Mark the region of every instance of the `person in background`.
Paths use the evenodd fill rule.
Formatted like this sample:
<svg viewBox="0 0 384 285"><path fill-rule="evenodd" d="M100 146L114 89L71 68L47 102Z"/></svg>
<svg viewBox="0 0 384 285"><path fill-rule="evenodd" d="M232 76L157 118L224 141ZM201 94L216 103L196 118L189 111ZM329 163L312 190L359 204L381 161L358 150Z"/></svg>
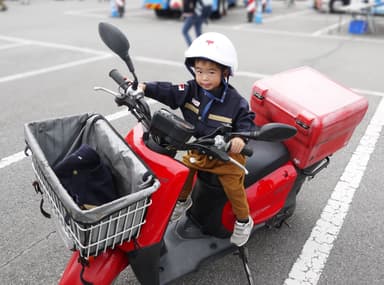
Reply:
<svg viewBox="0 0 384 285"><path fill-rule="evenodd" d="M190 46L192 42L192 40L189 34L190 29L194 26L196 37L200 36L202 33L202 29L203 19L196 13L197 1L198 0L183 0L183 11L182 16L184 19L184 23L182 29L182 33L188 46Z"/></svg>
<svg viewBox="0 0 384 285"><path fill-rule="evenodd" d="M7 6L4 4L4 0L0 0L0 11L6 11L7 10Z"/></svg>

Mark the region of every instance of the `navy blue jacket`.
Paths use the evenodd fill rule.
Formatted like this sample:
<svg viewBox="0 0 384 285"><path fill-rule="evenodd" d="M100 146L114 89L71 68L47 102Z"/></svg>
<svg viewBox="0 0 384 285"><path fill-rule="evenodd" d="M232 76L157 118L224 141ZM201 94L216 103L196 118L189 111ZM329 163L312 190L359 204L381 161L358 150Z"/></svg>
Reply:
<svg viewBox="0 0 384 285"><path fill-rule="evenodd" d="M185 13L189 13L193 14L195 13L195 9L197 0L183 0L183 12Z"/></svg>
<svg viewBox="0 0 384 285"><path fill-rule="evenodd" d="M196 131L194 135L197 138L208 134L224 123L232 126L232 131L249 131L255 129L254 121L255 114L250 111L248 102L229 84L225 97L221 98L223 87L218 92L217 98L224 99L223 102L214 100L204 120L203 115L204 110L210 99L204 92L202 88L198 86L195 80L190 80L186 84L174 85L169 82L150 82L146 83L145 96L152 98L174 109L180 108L185 119L196 127Z"/></svg>

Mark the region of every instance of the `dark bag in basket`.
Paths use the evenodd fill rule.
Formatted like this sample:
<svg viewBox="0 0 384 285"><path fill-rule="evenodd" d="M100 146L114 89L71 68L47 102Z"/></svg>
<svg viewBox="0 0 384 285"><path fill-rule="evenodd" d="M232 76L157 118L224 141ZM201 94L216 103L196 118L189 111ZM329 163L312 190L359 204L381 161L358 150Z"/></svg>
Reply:
<svg viewBox="0 0 384 285"><path fill-rule="evenodd" d="M67 156L54 167L53 169L63 186L68 192L75 202L83 209L88 209L107 203L116 199L119 197L114 184L111 171L108 166L102 162L98 153L87 144L82 144L78 150Z"/></svg>

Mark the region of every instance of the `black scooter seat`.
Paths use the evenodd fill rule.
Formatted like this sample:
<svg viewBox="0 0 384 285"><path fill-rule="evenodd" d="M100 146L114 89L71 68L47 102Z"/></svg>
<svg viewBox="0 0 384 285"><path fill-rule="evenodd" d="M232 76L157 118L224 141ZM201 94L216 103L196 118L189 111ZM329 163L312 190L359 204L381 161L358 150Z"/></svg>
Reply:
<svg viewBox="0 0 384 285"><path fill-rule="evenodd" d="M249 174L245 176L245 188L246 188L283 165L290 160L290 155L287 149L283 143L279 142L253 141L248 142L248 147L252 148L253 152L252 156L248 158L245 166L249 172Z"/></svg>

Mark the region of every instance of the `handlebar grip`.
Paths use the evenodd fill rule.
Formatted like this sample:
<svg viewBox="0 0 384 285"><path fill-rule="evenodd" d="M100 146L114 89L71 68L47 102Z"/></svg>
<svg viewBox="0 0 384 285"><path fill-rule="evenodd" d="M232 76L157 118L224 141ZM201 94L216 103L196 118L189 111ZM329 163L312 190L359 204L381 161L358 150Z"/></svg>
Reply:
<svg viewBox="0 0 384 285"><path fill-rule="evenodd" d="M127 90L129 86L128 82L126 82L125 77L123 77L117 69L114 69L110 71L109 75L119 86L125 90Z"/></svg>
<svg viewBox="0 0 384 285"><path fill-rule="evenodd" d="M253 154L253 150L245 145L240 153L246 156L251 157ZM227 152L229 150L231 146L231 142L228 142L225 149L226 149Z"/></svg>
<svg viewBox="0 0 384 285"><path fill-rule="evenodd" d="M246 146L242 149L241 154L242 154L246 156L251 157L253 154L253 150L250 148Z"/></svg>

